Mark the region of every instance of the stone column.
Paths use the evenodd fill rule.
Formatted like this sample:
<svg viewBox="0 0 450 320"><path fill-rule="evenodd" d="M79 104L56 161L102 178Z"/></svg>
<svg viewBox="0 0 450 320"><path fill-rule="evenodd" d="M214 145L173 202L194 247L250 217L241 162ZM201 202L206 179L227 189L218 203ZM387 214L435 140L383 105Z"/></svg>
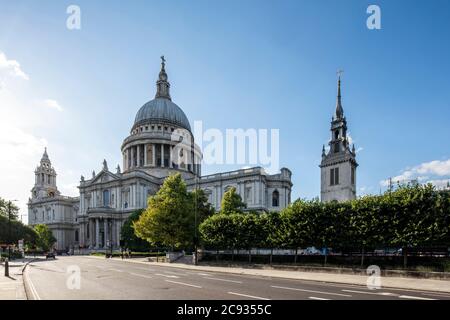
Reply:
<svg viewBox="0 0 450 320"><path fill-rule="evenodd" d="M152 159L153 157L152 161L153 166L156 166L156 145L154 144L152 144Z"/></svg>
<svg viewBox="0 0 450 320"><path fill-rule="evenodd" d="M129 148L126 150L127 154L127 161L126 166L127 170L129 170L131 166L131 155L130 148Z"/></svg>
<svg viewBox="0 0 450 320"><path fill-rule="evenodd" d="M147 164L147 147L148 147L145 143L144 146L144 166L148 165Z"/></svg>
<svg viewBox="0 0 450 320"><path fill-rule="evenodd" d="M96 249L100 248L100 233L99 231L100 223L98 218L95 218L95 247Z"/></svg>
<svg viewBox="0 0 450 320"><path fill-rule="evenodd" d="M112 245L114 249L116 246L116 234L115 230L116 226L116 221L115 219L111 219L111 231Z"/></svg>
<svg viewBox="0 0 450 320"><path fill-rule="evenodd" d="M93 221L92 219L88 219L89 226L89 247L90 249L94 248L94 234L93 229L94 231Z"/></svg>
<svg viewBox="0 0 450 320"><path fill-rule="evenodd" d="M140 145L138 145L136 146L137 154L137 167L140 167L141 163L140 165Z"/></svg>
<svg viewBox="0 0 450 320"><path fill-rule="evenodd" d="M107 249L108 247L108 239L109 241L108 230L109 226L108 223L108 219L106 218L104 218L104 244L103 242L104 246L104 249Z"/></svg>
<svg viewBox="0 0 450 320"><path fill-rule="evenodd" d="M169 145L170 154L169 157L169 167L172 168L173 166L172 164L173 160L172 156L173 150L173 146L171 145Z"/></svg>
<svg viewBox="0 0 450 320"><path fill-rule="evenodd" d="M164 167L164 144L161 144L161 167Z"/></svg>
<svg viewBox="0 0 450 320"><path fill-rule="evenodd" d="M84 233L85 227L86 225L84 221L81 225L80 223L79 236L79 237L78 241L79 239L78 243L79 241L79 246L84 246L85 240L84 240L85 238Z"/></svg>
<svg viewBox="0 0 450 320"><path fill-rule="evenodd" d="M116 229L115 229L117 240L117 244L118 248L120 246L120 242L121 236L120 237L121 225L121 220L119 219L117 220L116 221Z"/></svg>

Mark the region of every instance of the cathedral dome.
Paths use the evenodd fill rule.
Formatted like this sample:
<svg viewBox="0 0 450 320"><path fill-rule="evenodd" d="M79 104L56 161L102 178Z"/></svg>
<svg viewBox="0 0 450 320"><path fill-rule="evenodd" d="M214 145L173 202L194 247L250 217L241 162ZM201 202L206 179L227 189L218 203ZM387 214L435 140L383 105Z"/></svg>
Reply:
<svg viewBox="0 0 450 320"><path fill-rule="evenodd" d="M160 122L172 124L183 128L192 131L187 117L180 107L174 103L169 99L165 97L156 97L156 98L148 102L141 107L137 113L135 119L134 126L141 124L155 122Z"/></svg>
<svg viewBox="0 0 450 320"><path fill-rule="evenodd" d="M165 70L165 61L164 56L162 56L161 71L160 71L158 80L156 83L157 91L154 99L143 105L137 113L133 127L134 128L142 124L155 122L156 123L160 122L175 125L190 131L191 129L188 119L183 111L176 104L171 101L170 90L170 85L167 74Z"/></svg>

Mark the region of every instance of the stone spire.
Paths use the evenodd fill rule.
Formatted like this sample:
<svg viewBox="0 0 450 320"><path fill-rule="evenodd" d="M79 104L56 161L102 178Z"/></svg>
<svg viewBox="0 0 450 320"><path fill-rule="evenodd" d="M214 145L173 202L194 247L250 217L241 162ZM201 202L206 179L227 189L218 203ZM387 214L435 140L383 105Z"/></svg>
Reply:
<svg viewBox="0 0 450 320"><path fill-rule="evenodd" d="M159 74L159 78L157 82L156 81L157 87L157 91L155 97L156 98L163 98L171 100L169 89L170 89L170 83L168 82L168 78L167 74L165 70L165 60L164 56L161 56L161 70Z"/></svg>
<svg viewBox="0 0 450 320"><path fill-rule="evenodd" d="M45 147L43 155L41 159L41 163L45 162L50 163L50 160L47 153L47 148Z"/></svg>
<svg viewBox="0 0 450 320"><path fill-rule="evenodd" d="M340 75L339 73L338 80L338 90L336 106L335 117L337 119L341 119L343 116L344 112L342 107L341 98L341 80Z"/></svg>

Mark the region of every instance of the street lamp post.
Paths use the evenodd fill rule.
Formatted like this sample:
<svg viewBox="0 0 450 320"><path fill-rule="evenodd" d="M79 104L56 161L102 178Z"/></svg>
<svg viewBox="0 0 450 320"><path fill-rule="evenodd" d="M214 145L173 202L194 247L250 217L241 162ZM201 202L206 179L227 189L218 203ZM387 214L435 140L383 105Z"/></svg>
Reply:
<svg viewBox="0 0 450 320"><path fill-rule="evenodd" d="M194 248L195 252L194 261L194 265L198 266L198 247L197 222L198 199L198 179L196 175L195 182L195 199L194 218L195 227L194 234Z"/></svg>
<svg viewBox="0 0 450 320"><path fill-rule="evenodd" d="M10 200L8 203L8 219L9 227L8 244L8 259L10 262L11 258L11 252L12 234L11 216L11 210L12 202L19 201L17 200Z"/></svg>
<svg viewBox="0 0 450 320"><path fill-rule="evenodd" d="M113 221L113 214L111 211L111 217L109 225L110 229L109 235L110 237L110 258L112 258L113 254L113 248L112 237L113 239L112 235L113 229L112 231Z"/></svg>

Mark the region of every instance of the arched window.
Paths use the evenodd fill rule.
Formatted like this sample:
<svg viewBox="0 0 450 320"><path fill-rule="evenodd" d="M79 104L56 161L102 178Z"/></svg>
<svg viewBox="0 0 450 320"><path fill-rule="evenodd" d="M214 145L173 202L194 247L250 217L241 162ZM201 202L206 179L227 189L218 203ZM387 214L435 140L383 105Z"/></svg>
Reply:
<svg viewBox="0 0 450 320"><path fill-rule="evenodd" d="M276 189L272 194L272 207L278 207L279 205L279 193Z"/></svg>
<svg viewBox="0 0 450 320"><path fill-rule="evenodd" d="M79 234L78 230L75 230L75 241L78 242L79 240Z"/></svg>
<svg viewBox="0 0 450 320"><path fill-rule="evenodd" d="M339 130L336 130L335 133L335 139L336 141L339 137Z"/></svg>

